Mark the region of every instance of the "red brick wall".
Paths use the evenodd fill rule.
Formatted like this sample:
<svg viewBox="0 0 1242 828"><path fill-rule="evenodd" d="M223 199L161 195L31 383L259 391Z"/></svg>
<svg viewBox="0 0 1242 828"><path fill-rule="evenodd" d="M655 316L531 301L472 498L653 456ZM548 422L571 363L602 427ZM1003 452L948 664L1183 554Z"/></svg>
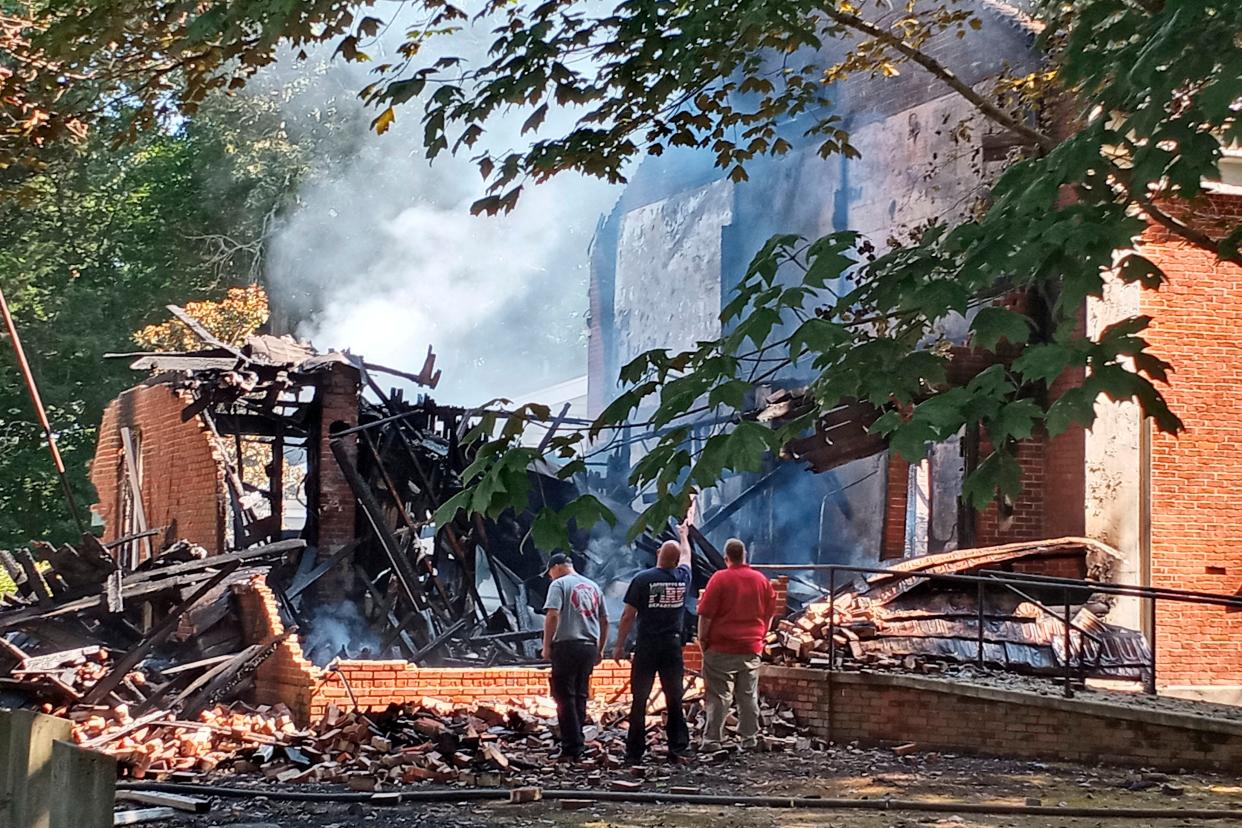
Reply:
<svg viewBox="0 0 1242 828"><path fill-rule="evenodd" d="M1086 524L1086 431L1081 425L1073 424L1056 437L1045 439L1043 463L1043 533L1045 537L1084 536ZM1069 389L1081 385L1085 378L1085 368L1078 367L1064 372L1052 385L1048 392L1050 400L1056 400ZM1080 309L1076 334L1083 335L1086 330L1086 304Z"/></svg>
<svg viewBox="0 0 1242 828"><path fill-rule="evenodd" d="M1146 766L1166 769L1203 768L1236 770L1242 762L1242 725L1202 716L1158 712L1088 699L1066 699L1013 690L968 685L916 676L837 672L767 665L761 674L760 689L767 699L791 706L799 724L837 743L892 744L914 742L924 751L948 750L974 754Z"/></svg>
<svg viewBox="0 0 1242 828"><path fill-rule="evenodd" d="M995 502L975 515L975 546L990 546L1051 537L1082 536L1085 517L1083 494L1085 485L1084 464L1084 433L1080 428L1074 436L1068 432L1051 441L1039 431L1033 437L1017 444L1017 458L1022 467L1022 490L1008 515L1003 515ZM893 451L888 459L885 509L881 543L881 560L904 557L905 549L905 527L909 481L909 465ZM981 461L992 451L985 438L979 452ZM953 508L953 504L937 504L937 508Z"/></svg>
<svg viewBox="0 0 1242 828"><path fill-rule="evenodd" d="M1037 432L1032 438L1019 442L1017 448L1017 458L1022 468L1022 490L1008 515L1002 515L995 501L976 515L975 546L991 546L1022 541L1035 540L1049 536L1044 527L1045 481L1044 471L1046 436ZM989 443L983 438L979 454L981 462L992 451Z"/></svg>
<svg viewBox="0 0 1242 828"><path fill-rule="evenodd" d="M890 450L886 467L886 491L881 543L880 560L901 559L905 555L906 521L908 502L910 464L896 452Z"/></svg>
<svg viewBox="0 0 1242 828"><path fill-rule="evenodd" d="M770 580L771 581L776 597L776 610L774 616L775 620L784 618L788 611L788 576L779 576Z"/></svg>
<svg viewBox="0 0 1242 828"><path fill-rule="evenodd" d="M459 704L514 701L524 697L549 695L547 669L514 667L466 669L442 668L421 668L404 661L357 660L337 661L333 670L318 669L305 658L296 637L290 637L256 670L255 701L261 704L285 703L300 724L319 720L329 704L351 709L355 702L363 709L382 709L391 703L415 702L428 697ZM234 587L241 609L243 627L248 642L257 642L284 631L273 593L258 579ZM591 685L595 699L612 703L628 697L630 664L607 659L595 668ZM702 655L695 643L685 649L686 670L701 672Z"/></svg>
<svg viewBox="0 0 1242 828"><path fill-rule="evenodd" d="M1147 232L1139 250L1164 269L1168 282L1158 291L1144 291L1141 311L1154 319L1147 336L1153 351L1175 366L1164 393L1172 409L1181 417L1187 429L1180 438L1154 432L1151 455L1151 571L1154 585L1232 594L1242 589L1242 292L1242 268L1216 262L1213 255L1173 239L1160 227ZM1157 637L1160 681L1169 683L1242 684L1242 614L1219 608L1165 602L1159 606ZM1201 226L1220 216L1242 221L1242 198L1212 197L1195 222Z"/></svg>
<svg viewBox="0 0 1242 828"><path fill-rule="evenodd" d="M222 456L211 434L198 418L183 423L180 412L193 400L163 384L131 388L107 406L101 422L96 452L90 468L90 478L99 496L95 508L104 521L103 541L109 542L125 534L120 515L123 474L121 427L128 427L138 434L141 460L143 505L149 527L162 529L166 535L154 539L153 545L157 551L164 541L186 538L216 555L224 550L224 530L228 512L228 497Z"/></svg>

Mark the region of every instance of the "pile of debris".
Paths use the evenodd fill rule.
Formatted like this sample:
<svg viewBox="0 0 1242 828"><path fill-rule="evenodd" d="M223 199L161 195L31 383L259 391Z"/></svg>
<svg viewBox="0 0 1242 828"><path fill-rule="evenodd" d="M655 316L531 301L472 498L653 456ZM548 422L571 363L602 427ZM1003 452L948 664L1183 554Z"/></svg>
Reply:
<svg viewBox="0 0 1242 828"><path fill-rule="evenodd" d="M277 783L317 782L343 784L357 791L379 791L396 786L426 782L493 787L516 776L541 774L551 768L557 738L556 711L552 698L533 696L502 703L466 707L431 698L366 714L329 707L322 720L308 730L297 729L284 706L250 708L241 704L204 710L195 722L153 715L135 718L124 707L110 710L107 718L75 713L75 740L82 745L116 755L123 772L130 777L191 781L213 771L262 776ZM578 767L597 773L622 767L629 704L590 704L585 757ZM771 734L764 739L767 750L826 748L822 742L800 736L790 711L768 708L764 710ZM655 755L661 754L663 698L658 694L648 707L648 735ZM703 717L703 686L697 678L687 686L686 709L693 730L700 729Z"/></svg>
<svg viewBox="0 0 1242 828"><path fill-rule="evenodd" d="M17 585L16 593L0 598L0 705L38 707L48 713L89 717L113 710L129 710L136 716L166 716L169 709L191 717L222 700L233 699L274 646L247 646L231 585L265 573L305 545L301 540L284 541L210 557L201 548L181 541L132 569L122 568L99 539L87 534L78 546L34 544L42 560L39 564L28 550L0 554L0 563Z"/></svg>
<svg viewBox="0 0 1242 828"><path fill-rule="evenodd" d="M1017 672L1060 674L1069 665L1082 676L1140 680L1151 667L1151 652L1141 632L1104 622L1112 606L1108 597L1079 588L1015 586L998 579L993 583L960 583L934 577L970 574L999 568L1018 573L1040 568L1041 563L1059 562L1058 571L1070 571L1094 581L1108 578L1119 557L1107 546L1085 539L1063 539L963 550L902 560L885 571L854 579L831 597L811 602L793 618L781 621L766 641L768 661L831 667L833 655L847 667L897 667L935 672L946 662L973 662ZM1068 631L1064 602L1070 599Z"/></svg>
<svg viewBox="0 0 1242 828"><path fill-rule="evenodd" d="M78 710L68 714L74 723L74 739L79 745L114 755L132 778L138 779L176 772L209 772L244 749L260 746L272 747L299 732L286 710L271 711L216 707L203 711L196 721L175 719L166 711L158 710L134 719L127 705L119 705L106 711Z"/></svg>

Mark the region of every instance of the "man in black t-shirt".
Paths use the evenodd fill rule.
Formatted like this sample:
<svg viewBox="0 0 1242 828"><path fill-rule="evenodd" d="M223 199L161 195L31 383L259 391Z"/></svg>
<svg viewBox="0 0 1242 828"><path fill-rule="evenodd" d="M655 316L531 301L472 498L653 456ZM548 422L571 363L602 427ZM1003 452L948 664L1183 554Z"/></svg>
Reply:
<svg viewBox="0 0 1242 828"><path fill-rule="evenodd" d="M613 658L621 659L631 629L637 619L637 631L631 671L632 702L626 748L626 760L632 764L640 764L646 749L646 708L657 674L667 703L667 735L670 761L679 761L689 752L689 733L682 706L684 666L682 650L683 616L691 582L691 550L688 538L688 520L678 527L680 541L666 541L659 550L655 567L643 570L634 577L626 593Z"/></svg>

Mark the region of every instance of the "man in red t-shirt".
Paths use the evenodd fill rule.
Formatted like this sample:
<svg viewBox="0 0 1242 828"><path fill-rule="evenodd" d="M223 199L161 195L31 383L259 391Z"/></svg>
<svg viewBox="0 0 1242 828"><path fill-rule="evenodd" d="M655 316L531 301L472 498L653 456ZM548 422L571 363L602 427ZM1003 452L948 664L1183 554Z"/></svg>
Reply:
<svg viewBox="0 0 1242 828"><path fill-rule="evenodd" d="M776 599L770 580L746 564L746 549L742 541L732 537L725 545L726 569L717 572L711 577L698 602L698 636L703 655L706 690L707 716L701 751L708 752L720 751L725 720L732 698L736 697L739 714L738 735L743 749L756 748L759 731L758 672L763 641L775 611Z"/></svg>

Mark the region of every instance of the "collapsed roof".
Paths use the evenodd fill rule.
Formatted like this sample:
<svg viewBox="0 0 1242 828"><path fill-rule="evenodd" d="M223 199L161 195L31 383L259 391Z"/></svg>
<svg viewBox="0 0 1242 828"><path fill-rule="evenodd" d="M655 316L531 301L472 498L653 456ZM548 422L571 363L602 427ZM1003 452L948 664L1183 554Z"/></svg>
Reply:
<svg viewBox="0 0 1242 828"><path fill-rule="evenodd" d="M1054 569L1072 577L1103 582L1111 579L1122 556L1104 544L1084 538L1063 538L949 552L897 561L888 570L853 578L831 596L808 604L796 618L782 622L767 644L769 655L776 660L829 666L831 653L841 654L857 665L904 664L906 659L975 663L1021 672L1062 673L1068 664L1084 675L1139 679L1151 668L1151 652L1142 633L1103 621L1112 606L1109 597L1084 588L1033 584L1020 587L1004 582L953 580L952 576L998 572L1019 573Z"/></svg>

